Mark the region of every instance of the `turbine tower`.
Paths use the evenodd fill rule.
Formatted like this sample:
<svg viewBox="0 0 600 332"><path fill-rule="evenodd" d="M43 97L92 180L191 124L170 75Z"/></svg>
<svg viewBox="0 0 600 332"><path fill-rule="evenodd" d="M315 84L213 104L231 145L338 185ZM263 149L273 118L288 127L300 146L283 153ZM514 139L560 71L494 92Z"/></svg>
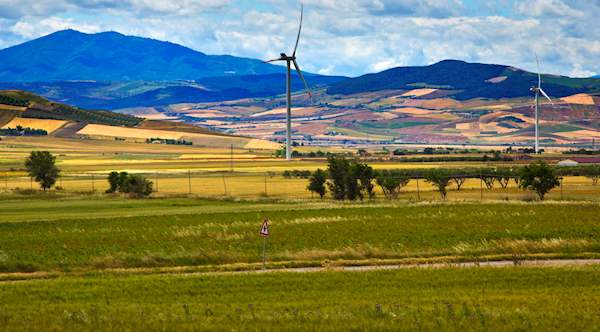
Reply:
<svg viewBox="0 0 600 332"><path fill-rule="evenodd" d="M292 148L292 140L291 135L292 131L291 124L291 65L293 64L309 96L312 101L312 94L296 60L296 53L301 33L303 16L303 7L301 4L300 22L296 42L291 56L286 55L286 53L281 53L279 58L266 61L264 61L269 63L272 62L285 61L287 66L286 77L286 95L287 99L286 128L286 160L291 160Z"/></svg>
<svg viewBox="0 0 600 332"><path fill-rule="evenodd" d="M551 99L546 92L542 89L541 84L541 77L539 61L537 54L535 56L537 65L538 77L538 82L537 87L533 86L530 90L535 94L535 147L535 153L538 154L539 152L539 95L541 94L550 101L551 104L554 105Z"/></svg>

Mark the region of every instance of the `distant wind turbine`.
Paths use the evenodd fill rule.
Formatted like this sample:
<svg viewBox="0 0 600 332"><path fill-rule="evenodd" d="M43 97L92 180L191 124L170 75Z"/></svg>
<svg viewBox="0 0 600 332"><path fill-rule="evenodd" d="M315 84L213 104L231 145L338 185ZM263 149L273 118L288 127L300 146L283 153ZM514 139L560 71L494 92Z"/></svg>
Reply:
<svg viewBox="0 0 600 332"><path fill-rule="evenodd" d="M554 104L553 102L546 92L542 89L541 84L541 75L539 61L537 54L535 56L537 65L538 77L538 85L531 88L530 91L534 92L535 96L535 153L538 154L539 152L539 95L541 94L550 101L553 106Z"/></svg>
<svg viewBox="0 0 600 332"><path fill-rule="evenodd" d="M286 160L291 160L292 148L292 140L291 135L292 131L291 126L291 64L293 64L306 89L309 96L312 101L312 94L296 60L296 53L300 37L303 17L303 7L301 4L300 22L296 42L291 56L286 55L285 53L281 53L279 58L266 61L264 62L270 62L285 61L287 65L286 78L287 109L286 122Z"/></svg>

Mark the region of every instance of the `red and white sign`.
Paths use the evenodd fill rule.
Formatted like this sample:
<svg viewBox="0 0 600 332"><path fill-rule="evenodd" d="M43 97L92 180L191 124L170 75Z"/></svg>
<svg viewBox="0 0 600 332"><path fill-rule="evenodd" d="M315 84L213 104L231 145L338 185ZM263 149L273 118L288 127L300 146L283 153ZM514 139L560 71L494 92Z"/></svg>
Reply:
<svg viewBox="0 0 600 332"><path fill-rule="evenodd" d="M262 224L261 229L259 234L262 236L269 236L269 232L268 225L269 220L266 218L265 218Z"/></svg>

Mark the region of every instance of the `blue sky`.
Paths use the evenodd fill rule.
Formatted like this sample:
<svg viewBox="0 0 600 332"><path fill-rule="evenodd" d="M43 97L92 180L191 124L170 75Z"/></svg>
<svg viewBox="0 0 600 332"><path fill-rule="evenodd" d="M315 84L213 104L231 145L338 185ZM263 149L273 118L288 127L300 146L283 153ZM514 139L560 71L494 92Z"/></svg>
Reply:
<svg viewBox="0 0 600 332"><path fill-rule="evenodd" d="M445 59L458 59L476 62L505 64L529 70L535 70L534 52L538 54L542 63L542 72L582 77L600 74L600 0L531 0L527 1L491 0L305 0L305 20L304 31L298 53L300 63L304 70L318 73L354 76L398 66L430 64ZM147 0L0 0L0 48L7 47L66 28L71 28L90 33L109 30L179 43L209 54L225 54L266 59L292 48L297 27L299 2L270 0L251 1L221 0L181 0L177 1Z"/></svg>

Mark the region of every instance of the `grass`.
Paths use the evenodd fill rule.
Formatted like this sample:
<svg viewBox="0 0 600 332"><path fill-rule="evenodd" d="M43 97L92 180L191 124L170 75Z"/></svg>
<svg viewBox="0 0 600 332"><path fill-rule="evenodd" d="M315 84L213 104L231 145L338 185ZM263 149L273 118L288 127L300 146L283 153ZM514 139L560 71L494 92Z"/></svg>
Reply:
<svg viewBox="0 0 600 332"><path fill-rule="evenodd" d="M596 222L598 205L593 203L558 203L536 204L514 203L392 204L356 204L316 203L238 202L179 199L131 201L94 199L84 200L61 200L33 199L0 201L0 236L3 240L0 250L0 270L6 272L52 271L89 271L116 268L195 266L218 266L228 264L253 264L261 261L261 239L257 234L262 218L268 216L272 222L268 248L269 261L301 265L320 265L325 262L383 260L431 258L454 260L488 259L493 256L509 257L513 255L549 255L553 257L575 257L600 253L600 225Z"/></svg>
<svg viewBox="0 0 600 332"><path fill-rule="evenodd" d="M596 267L558 268L521 268L418 269L364 272L277 273L267 274L156 276L118 276L92 275L85 277L0 284L0 326L9 331L52 330L61 331L147 330L288 330L292 331L341 330L509 331L522 330L554 330L595 331L600 325L600 288L597 281L600 270Z"/></svg>

